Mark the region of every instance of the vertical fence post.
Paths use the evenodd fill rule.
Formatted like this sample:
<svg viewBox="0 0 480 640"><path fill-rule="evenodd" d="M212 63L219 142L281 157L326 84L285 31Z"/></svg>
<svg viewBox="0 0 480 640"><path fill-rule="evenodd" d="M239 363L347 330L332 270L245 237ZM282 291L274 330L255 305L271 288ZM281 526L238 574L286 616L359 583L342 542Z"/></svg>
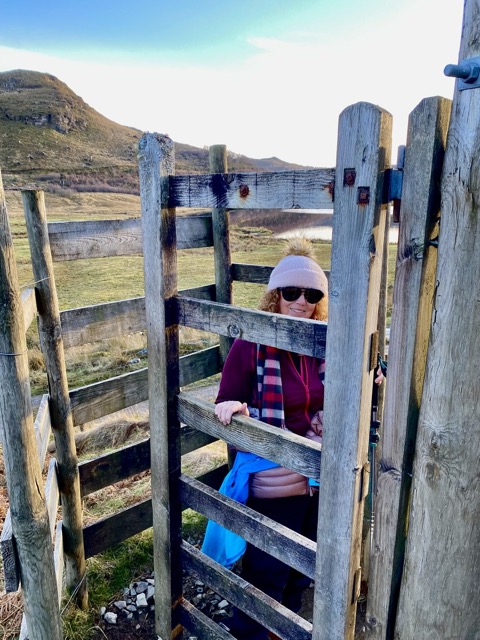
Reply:
<svg viewBox="0 0 480 640"><path fill-rule="evenodd" d="M480 615L478 596L480 557L480 523L479 462L480 440L480 390L478 370L480 359L480 161L478 150L480 135L480 89L460 91L456 86L441 180L441 221L433 314L424 386L418 426L407 543L397 618L394 633L398 640L414 638L450 638L465 640L479 637ZM466 0L459 58L465 60L480 56L480 0Z"/></svg>
<svg viewBox="0 0 480 640"><path fill-rule="evenodd" d="M155 630L162 640L176 637L181 634L181 628L172 615L172 606L180 598L182 591L182 572L180 568L181 508L179 493L179 479L181 462L180 443L180 426L177 415L176 396L179 389L179 360L178 323L166 321L166 308L176 315L176 309L171 306L177 293L177 275L175 209L168 209L168 176L174 174L174 146L169 137L157 134L144 134L139 143L139 168L142 217L145 293L148 351L148 380L150 421L152 498L154 545L154 565L156 580L155 607Z"/></svg>
<svg viewBox="0 0 480 640"><path fill-rule="evenodd" d="M23 191L22 196L27 226L35 285L41 346L45 359L49 390L49 403L52 428L55 440L58 479L61 495L66 577L67 588L75 595L76 603L84 610L88 605L88 598L82 524L82 508L72 412L70 403L59 309L49 242L44 196L43 191Z"/></svg>
<svg viewBox="0 0 480 640"><path fill-rule="evenodd" d="M2 182L0 174L0 399L0 423L2 427L4 457L12 523L20 565L20 576L23 588L25 615L31 640L61 640L62 634L50 531L40 467L35 440L29 380L29 370L23 312L18 285L17 271Z"/></svg>
<svg viewBox="0 0 480 640"><path fill-rule="evenodd" d="M229 214L226 209L213 207L212 212L212 219L214 250L214 257L216 292L217 302L231 304L232 300L232 291L231 262L229 238ZM223 174L228 172L227 156L227 150L225 145L214 145L209 148L209 163L211 173L218 174ZM222 362L225 360L233 340L226 336L220 336L220 351Z"/></svg>
<svg viewBox="0 0 480 640"><path fill-rule="evenodd" d="M391 636L388 620L394 621L403 562L413 460L427 354L435 281L437 249L428 244L439 234L440 198L439 187L451 105L447 99L435 97L423 100L410 115L402 195L399 233L389 352L388 388L381 432L381 459L376 501L376 526L373 551L370 562L367 620L369 638L384 639Z"/></svg>
<svg viewBox="0 0 480 640"><path fill-rule="evenodd" d="M377 322L387 205L382 204L384 174L390 160L391 138L391 115L380 108L366 103L360 103L347 108L340 116L336 171L331 270L329 288L329 322L327 343L324 418L325 422L321 470L313 635L313 640L350 639L354 637L356 605L360 590L360 559L364 500L368 490L368 450L374 364L372 356L372 337L377 328Z"/></svg>

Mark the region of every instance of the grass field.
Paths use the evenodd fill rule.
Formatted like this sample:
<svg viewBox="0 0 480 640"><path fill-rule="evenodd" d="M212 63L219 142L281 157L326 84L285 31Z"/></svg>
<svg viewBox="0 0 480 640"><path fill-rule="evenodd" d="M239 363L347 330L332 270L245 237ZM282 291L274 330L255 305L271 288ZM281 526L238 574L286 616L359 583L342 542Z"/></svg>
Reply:
<svg viewBox="0 0 480 640"><path fill-rule="evenodd" d="M59 263L55 264L55 280L61 310L144 295L142 257L122 257ZM75 640L89 638L98 608L107 602L145 568L152 568L152 533L148 531L125 542L118 548L88 560L89 588L91 608L88 612L80 612L70 605L66 606L63 614L65 638ZM143 334L132 335L70 349L66 353L67 373L70 389L146 366L147 358L144 352L147 337ZM46 193L46 206L49 221L137 217L140 213L140 202L138 196L102 193L79 193L63 197ZM231 237L232 260L236 262L269 265L274 265L282 255L284 243L267 230L260 228L234 228ZM144 474L84 498L84 519L90 521L124 507L149 494L149 473ZM31 286L33 278L20 193L6 192L9 216L17 260L20 288ZM178 252L178 283L180 289L214 282L213 249L193 249ZM36 330L33 325L28 332L27 340L29 349L32 395L46 392L47 382ZM7 640L16 637L20 607L19 595L3 596L0 611L0 638ZM241 306L256 308L263 285L234 283L234 302ZM149 429L144 416L130 412L129 416L111 416L120 433L122 421L136 427L127 430L130 439L145 438ZM181 329L181 349L185 352L217 342L217 336ZM113 448L119 443L99 437L82 450L80 458L92 458L101 450ZM314 241L315 254L325 270L330 268L330 242ZM8 505L3 466L0 454L0 521L2 521ZM208 464L224 459L224 445L215 445L202 454ZM193 531L204 526L204 519L188 511L184 518L185 531ZM390 307L396 247L391 245L389 261ZM198 459L191 455L183 463L198 473ZM93 430L99 425L86 425Z"/></svg>

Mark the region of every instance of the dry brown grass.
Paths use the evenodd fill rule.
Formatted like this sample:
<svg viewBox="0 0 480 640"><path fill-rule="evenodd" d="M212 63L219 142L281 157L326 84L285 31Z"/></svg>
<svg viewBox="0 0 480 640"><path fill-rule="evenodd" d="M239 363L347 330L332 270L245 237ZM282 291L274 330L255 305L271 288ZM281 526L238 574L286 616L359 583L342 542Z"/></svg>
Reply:
<svg viewBox="0 0 480 640"><path fill-rule="evenodd" d="M23 604L21 592L6 594L3 590L0 594L0 637L4 640L13 640L17 638L20 630L23 613Z"/></svg>

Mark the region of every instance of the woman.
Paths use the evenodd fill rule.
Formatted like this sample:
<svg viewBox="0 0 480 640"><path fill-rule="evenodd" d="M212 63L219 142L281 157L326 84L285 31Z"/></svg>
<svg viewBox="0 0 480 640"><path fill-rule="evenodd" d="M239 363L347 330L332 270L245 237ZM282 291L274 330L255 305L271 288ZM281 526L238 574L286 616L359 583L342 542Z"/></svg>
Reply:
<svg viewBox="0 0 480 640"><path fill-rule="evenodd" d="M226 425L236 413L254 417L306 437L321 439L324 390L323 383L324 361L314 357L297 354L236 339L233 344L224 366L215 412L219 420ZM324 272L314 259L312 244L303 238L296 238L288 244L285 256L272 271L266 291L260 304L260 309L297 318L327 320L328 283ZM312 540L316 539L318 507L318 491L310 486L306 477L281 467L275 467L251 474L248 506ZM310 580L288 566L248 543L242 562L242 577L295 612L300 611L303 591L309 586ZM230 625L232 636L244 640L263 640L269 636L267 630L240 611L236 609Z"/></svg>

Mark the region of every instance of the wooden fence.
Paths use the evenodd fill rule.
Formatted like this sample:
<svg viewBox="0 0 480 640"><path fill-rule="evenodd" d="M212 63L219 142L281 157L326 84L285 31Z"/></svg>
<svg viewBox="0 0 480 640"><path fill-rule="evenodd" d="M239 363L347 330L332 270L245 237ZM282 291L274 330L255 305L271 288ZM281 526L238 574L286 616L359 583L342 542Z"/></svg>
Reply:
<svg viewBox="0 0 480 640"><path fill-rule="evenodd" d="M76 500L71 500L65 553L72 566L66 582L71 589L82 581L84 560L153 525L155 571L158 576L155 609L156 631L161 638L178 637L183 626L203 639L232 637L183 598L180 567L197 572L202 580L284 639L327 640L353 637L360 583L363 509L369 481L368 455L371 391L378 345L377 335L387 228L387 203L395 197L389 191L391 116L379 108L362 102L345 110L340 116L337 165L334 169L260 174L228 174L218 147L212 155L212 171L221 166L223 172L200 176L174 176L173 143L166 137L148 133L140 142L142 221L48 223L40 194L25 194L28 225L44 238L43 248L42 269L52 300L56 298L51 260L63 260L144 253L146 296L57 313L54 304L38 306L44 351L52 349L49 371L61 376L65 369L58 343L59 334L64 348L147 329L149 368L74 390L63 389L56 403L71 406L71 424L57 425L51 395L37 415L37 431L52 425L58 450L63 445L66 471L58 465L61 497L78 483L80 497L151 467L152 498L83 528ZM271 268L229 263L228 208L330 208L335 205L330 283L328 344L326 324L231 306L231 281L267 282ZM250 418L237 417L225 428L214 416L214 407L179 388L220 372L229 339L237 337L327 359L324 448ZM437 97L422 103L411 119L403 190L402 223L419 235L399 242L400 279L396 284L395 322L400 336L414 336L405 349L402 372L397 365L389 373L392 406L409 406L418 400L418 386L410 392L410 372L423 357L433 289L427 285L432 276L431 244L438 205L436 179L442 163L448 104ZM319 543L315 544L215 491L226 469L214 470L205 478L192 478L180 473L180 456L219 438L320 481ZM316 581L312 625L191 547L181 536L181 510L188 507L212 518ZM394 507L400 521L392 523L387 501L393 478L396 505L408 502L410 486L397 481L400 463L393 455L393 466L381 465L378 513L369 617L370 632L384 639L394 623L404 545L396 534L407 511ZM148 399L150 408L150 439L70 468L75 454L70 435L72 427ZM215 246L216 284L178 292L176 249ZM214 332L225 338L220 345L179 358L178 325ZM11 551L6 567L10 589L17 588L22 571L11 536L3 536L2 547ZM175 218L175 207L212 207L212 215ZM386 403L383 457L386 462L394 427ZM406 422L415 422L410 409L403 411L399 450L413 437L406 432ZM22 303L26 320L34 316L31 295ZM403 268L412 270L411 284L406 284ZM407 288L411 297L404 305L399 298ZM381 551L390 556L387 564L378 562ZM400 351L400 338L394 338L393 353ZM419 189L421 205L410 205ZM46 638L31 627L30 638ZM56 505L56 490L52 488L50 501ZM63 557L60 539L55 557ZM407 318L406 307L416 301ZM57 577L63 563L57 560Z"/></svg>

